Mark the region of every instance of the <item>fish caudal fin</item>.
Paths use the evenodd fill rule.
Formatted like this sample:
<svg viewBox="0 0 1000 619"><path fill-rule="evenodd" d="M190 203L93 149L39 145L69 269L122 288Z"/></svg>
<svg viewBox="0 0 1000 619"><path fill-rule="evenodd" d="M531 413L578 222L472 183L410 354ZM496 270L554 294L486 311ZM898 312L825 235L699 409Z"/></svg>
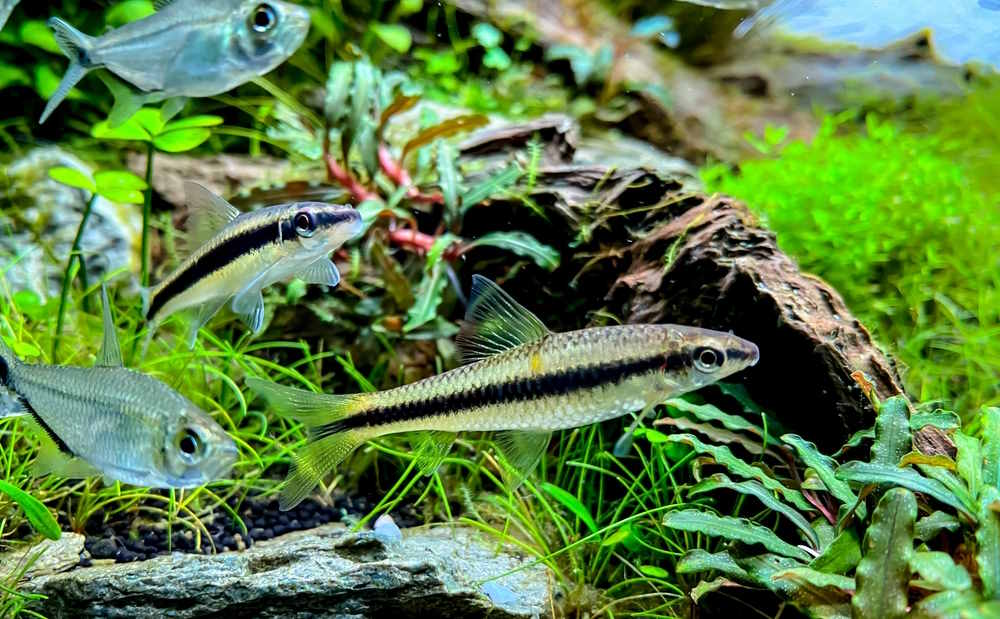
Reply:
<svg viewBox="0 0 1000 619"><path fill-rule="evenodd" d="M70 65L63 77L56 91L48 101L38 124L44 123L69 92L84 76L92 67L89 56L94 44L95 39L79 31L62 19L53 17L48 22L60 49L70 60Z"/></svg>
<svg viewBox="0 0 1000 619"><path fill-rule="evenodd" d="M280 509L285 510L292 508L304 499L326 474L371 436L371 432L360 429L337 431L337 422L357 412L365 396L361 394L345 395L320 394L305 390L285 386L257 378L246 378L246 384L279 412L291 416L304 424L309 430L309 442L297 455L280 497Z"/></svg>

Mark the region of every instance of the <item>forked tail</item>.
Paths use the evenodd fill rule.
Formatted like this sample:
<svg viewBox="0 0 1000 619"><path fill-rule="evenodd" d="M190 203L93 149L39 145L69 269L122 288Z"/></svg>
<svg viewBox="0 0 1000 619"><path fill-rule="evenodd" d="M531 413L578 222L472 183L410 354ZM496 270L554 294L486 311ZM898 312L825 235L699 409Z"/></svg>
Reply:
<svg viewBox="0 0 1000 619"><path fill-rule="evenodd" d="M59 18L53 16L48 23L60 49L70 60L70 65L63 77L56 91L49 99L38 123L43 124L69 92L84 76L90 69L94 68L90 58L90 53L94 46L95 39L77 30L71 25Z"/></svg>

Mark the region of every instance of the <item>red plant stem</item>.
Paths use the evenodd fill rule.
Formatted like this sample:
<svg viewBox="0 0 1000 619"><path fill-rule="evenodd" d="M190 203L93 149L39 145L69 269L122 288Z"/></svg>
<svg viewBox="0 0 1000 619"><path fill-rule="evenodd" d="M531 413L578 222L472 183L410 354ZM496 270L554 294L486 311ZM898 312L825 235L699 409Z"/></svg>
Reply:
<svg viewBox="0 0 1000 619"><path fill-rule="evenodd" d="M440 193L426 194L421 193L417 187L413 185L412 179L400 162L394 159L387 145L381 143L378 148L378 162L384 174L398 186L405 187L407 191L406 196L416 202L431 204L443 204L443 197Z"/></svg>
<svg viewBox="0 0 1000 619"><path fill-rule="evenodd" d="M836 516L830 512L820 499L812 491L803 489L802 493L809 503L815 506L830 523L831 524L835 525L837 522Z"/></svg>
<svg viewBox="0 0 1000 619"><path fill-rule="evenodd" d="M420 254L426 254L431 248L438 237L427 234L414 229L406 228L404 229L394 229L388 231L388 238L391 243ZM443 257L447 260L452 260L456 258L460 255L462 247L460 240L455 240L443 253Z"/></svg>
<svg viewBox="0 0 1000 619"><path fill-rule="evenodd" d="M329 174L331 179L337 182L350 192L355 201L359 203L369 199L377 199L378 195L365 187L345 168L340 166L331 154L327 154L325 158Z"/></svg>

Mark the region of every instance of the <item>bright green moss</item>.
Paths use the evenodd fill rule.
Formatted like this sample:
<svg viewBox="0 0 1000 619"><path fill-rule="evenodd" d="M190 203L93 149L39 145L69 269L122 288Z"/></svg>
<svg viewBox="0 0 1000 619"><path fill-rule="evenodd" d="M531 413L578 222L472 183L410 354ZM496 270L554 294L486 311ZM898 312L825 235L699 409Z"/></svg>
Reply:
<svg viewBox="0 0 1000 619"><path fill-rule="evenodd" d="M864 131L845 133L843 119L827 118L812 144L790 143L776 157L746 162L735 172L721 165L703 171L708 188L745 200L778 235L779 245L806 269L823 277L840 291L850 306L904 362L907 385L920 399L951 398L959 409L969 413L980 404L1000 401L1000 290L1000 194L982 173L985 156L1000 164L996 139L969 131L917 135L868 117ZM987 135L996 131L992 128L976 123Z"/></svg>

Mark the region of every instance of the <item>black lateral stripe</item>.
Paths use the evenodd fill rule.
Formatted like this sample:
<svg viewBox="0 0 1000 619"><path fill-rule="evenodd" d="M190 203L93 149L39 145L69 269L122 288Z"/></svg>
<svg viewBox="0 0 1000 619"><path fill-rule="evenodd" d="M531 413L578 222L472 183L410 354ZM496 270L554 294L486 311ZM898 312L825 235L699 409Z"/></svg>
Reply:
<svg viewBox="0 0 1000 619"><path fill-rule="evenodd" d="M22 397L21 399L27 409L32 417L39 425L43 431L55 444L61 452L70 456L75 457L74 453L58 434L55 433L52 429L42 418L26 399Z"/></svg>
<svg viewBox="0 0 1000 619"><path fill-rule="evenodd" d="M205 277L231 263L247 253L261 248L282 238L289 239L296 237L293 225L289 217L278 224L272 221L265 225L250 229L231 237L208 251L185 270L178 274L157 294L151 299L150 306L146 315L147 319L156 315L164 305Z"/></svg>
<svg viewBox="0 0 1000 619"><path fill-rule="evenodd" d="M525 401L543 397L562 395L579 390L617 383L629 377L639 375L656 369L677 370L690 365L690 356L685 353L676 353L668 356L656 355L632 361L588 366L551 374L510 381L444 395L424 400L412 401L375 409L320 426L314 436L320 438L356 428L376 426L433 416L448 412L470 409L493 404Z"/></svg>

